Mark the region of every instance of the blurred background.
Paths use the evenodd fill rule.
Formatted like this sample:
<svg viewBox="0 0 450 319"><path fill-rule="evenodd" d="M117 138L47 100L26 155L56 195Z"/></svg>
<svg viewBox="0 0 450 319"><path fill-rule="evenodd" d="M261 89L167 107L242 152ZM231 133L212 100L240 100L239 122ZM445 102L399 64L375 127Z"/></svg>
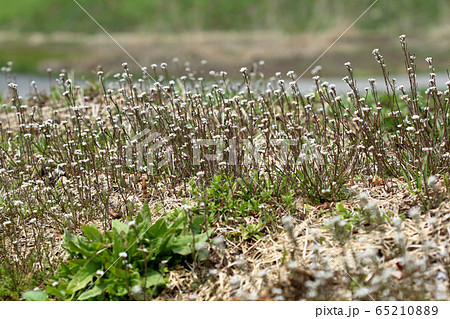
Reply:
<svg viewBox="0 0 450 319"><path fill-rule="evenodd" d="M269 76L278 71L284 73L292 69L299 75L359 17L375 0L145 0L77 0L141 65L149 67L153 63L167 62L173 73L182 72L186 61L190 62L192 69L226 71L231 75L237 75L241 66L252 67L256 61L264 60L263 72ZM96 68L101 64L105 71L113 73L121 70L121 63L127 61L132 69L139 69L117 44L102 31L73 0L29 0L11 1L1 0L0 15L0 66L6 66L8 61L14 61L13 72L27 77L43 75L47 68L73 70L78 76L95 78ZM363 77L380 75L378 67L371 53L374 48L380 48L392 73L401 73L404 67L398 36L406 33L409 51L416 53L419 72L427 72L428 68L424 60L428 56L433 56L438 72L444 74L450 65L450 0L379 0L316 64L322 66L322 75L341 78L347 73L343 64L348 61L352 62L356 74ZM176 58L181 68L175 68L171 62ZM309 71L305 76L311 78Z"/></svg>

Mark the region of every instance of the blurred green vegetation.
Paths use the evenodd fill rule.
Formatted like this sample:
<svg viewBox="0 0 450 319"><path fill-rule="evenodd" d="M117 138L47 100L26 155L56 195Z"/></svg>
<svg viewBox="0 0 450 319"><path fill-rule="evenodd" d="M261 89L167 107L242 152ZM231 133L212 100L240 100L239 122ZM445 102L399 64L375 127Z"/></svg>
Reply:
<svg viewBox="0 0 450 319"><path fill-rule="evenodd" d="M68 59L73 58L80 54L80 50L77 50L76 46L66 43L44 43L37 45L29 45L25 44L20 41L9 41L4 45L0 45L0 67L5 65L7 61L14 61L14 71L19 73L36 72L37 66L44 61L48 61L58 59ZM45 69L39 70L44 71Z"/></svg>
<svg viewBox="0 0 450 319"><path fill-rule="evenodd" d="M190 30L271 30L284 31L325 30L340 24L349 24L374 2L374 0L222 0L215 1L205 0L126 0L77 0L107 31L155 31L176 32ZM98 28L78 6L74 1L46 0L21 0L20 2L10 1L3 1L0 12L0 29L33 32L53 32L58 31L99 32ZM450 14L450 0L379 0L357 25L360 29L381 31L404 30L420 30L446 23Z"/></svg>
<svg viewBox="0 0 450 319"><path fill-rule="evenodd" d="M376 0L155 0L76 0L108 32L139 32L139 36L165 37L168 33L179 33L180 39L167 41L157 40L158 45L171 55L175 46L169 41L178 41L176 46L184 46L183 52L172 53L187 60L208 59L211 68L219 68L229 71L237 65L245 65L263 57L272 67L269 72L289 69L305 69L312 61L310 55L313 45L303 46L300 41L298 55L292 53L271 59L261 50L251 54L245 51L249 42L238 37L246 32L258 31L263 34L267 31L281 31L286 33L276 35L289 37L293 34L325 34L333 30L343 31ZM109 47L109 61L99 60L105 53L101 45L95 45L96 40L89 40L89 36L103 32L73 0L23 0L19 1L2 1L0 8L0 66L11 60L15 62L14 72L43 72L47 67L76 69L83 72L89 72L99 64L110 68L120 64L123 58L117 48ZM382 47L384 53L397 72L404 65L393 63L399 59L397 36L406 33L415 53L423 56L434 55L440 71L448 69L448 41L436 41L436 33L446 36L449 26L450 0L379 0L355 25L351 31L358 30L343 46L344 40L340 40L341 47L327 54L327 71L332 74L341 74L343 62L352 60L361 72L373 74L371 50L376 47ZM236 38L222 40L233 42L233 48L218 57L211 48L200 51L189 48L189 38L185 33L199 34L211 31L233 31ZM133 38L129 42L121 41L141 61L167 61L166 53L156 53L139 44L150 40ZM59 32L74 32L70 34L55 35L54 39L51 34ZM314 46L321 47L320 41L330 41L318 39ZM434 39L426 34L435 34ZM267 49L273 44L269 43Z"/></svg>

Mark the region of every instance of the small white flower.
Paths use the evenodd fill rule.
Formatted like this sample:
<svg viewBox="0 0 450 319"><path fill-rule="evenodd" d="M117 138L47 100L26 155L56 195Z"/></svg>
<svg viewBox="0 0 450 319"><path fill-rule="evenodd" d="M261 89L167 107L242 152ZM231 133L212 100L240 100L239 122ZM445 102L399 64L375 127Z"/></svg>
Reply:
<svg viewBox="0 0 450 319"><path fill-rule="evenodd" d="M142 286L138 285L136 285L132 287L132 295L138 296L138 295L142 294L143 291Z"/></svg>
<svg viewBox="0 0 450 319"><path fill-rule="evenodd" d="M225 247L225 240L223 236L218 236L213 239L213 244L221 249L224 249Z"/></svg>
<svg viewBox="0 0 450 319"><path fill-rule="evenodd" d="M188 297L189 300L192 301L193 301L197 299L197 294L193 293L195 294L190 294Z"/></svg>
<svg viewBox="0 0 450 319"><path fill-rule="evenodd" d="M15 200L14 202L13 200L13 205L17 207L23 205L24 203L23 202L19 200Z"/></svg>
<svg viewBox="0 0 450 319"><path fill-rule="evenodd" d="M229 282L231 285L235 287L240 285L242 281L242 276L238 275L236 275L232 277Z"/></svg>
<svg viewBox="0 0 450 319"><path fill-rule="evenodd" d="M218 274L218 270L216 269L210 269L209 272L210 275L215 276Z"/></svg>
<svg viewBox="0 0 450 319"><path fill-rule="evenodd" d="M443 272L441 271L437 274L436 279L438 281L446 281L448 280L448 276Z"/></svg>
<svg viewBox="0 0 450 319"><path fill-rule="evenodd" d="M197 177L200 177L204 176L205 172L204 171L200 171L196 173Z"/></svg>
<svg viewBox="0 0 450 319"><path fill-rule="evenodd" d="M368 198L369 196L368 192L363 192L359 194L358 197L360 201L362 206L366 206L368 202Z"/></svg>
<svg viewBox="0 0 450 319"><path fill-rule="evenodd" d="M282 289L278 288L272 288L271 292L273 293L271 294L277 295L281 295L283 293Z"/></svg>
<svg viewBox="0 0 450 319"><path fill-rule="evenodd" d="M121 252L120 254L119 252L119 257L124 259L127 258L127 253L125 252Z"/></svg>
<svg viewBox="0 0 450 319"><path fill-rule="evenodd" d="M434 175L433 175L429 177L427 181L428 186L434 189L437 189L437 177Z"/></svg>
<svg viewBox="0 0 450 319"><path fill-rule="evenodd" d="M373 292L374 289L372 287L372 289L364 287L361 287L355 292L353 296L356 298L364 298L362 297L370 296L371 292Z"/></svg>
<svg viewBox="0 0 450 319"><path fill-rule="evenodd" d="M181 207L182 209L188 212L192 210L192 206L185 204L184 203Z"/></svg>
<svg viewBox="0 0 450 319"><path fill-rule="evenodd" d="M233 264L239 268L243 268L247 264L246 260L242 259L237 259L239 260L236 260Z"/></svg>
<svg viewBox="0 0 450 319"><path fill-rule="evenodd" d="M148 251L145 247L143 248L138 248L137 250L144 253L148 253Z"/></svg>
<svg viewBox="0 0 450 319"><path fill-rule="evenodd" d="M420 215L420 209L416 207L414 207L409 210L408 214L410 218L415 219L419 217Z"/></svg>
<svg viewBox="0 0 450 319"><path fill-rule="evenodd" d="M104 275L104 271L101 270L97 270L96 273L96 275L100 277Z"/></svg>
<svg viewBox="0 0 450 319"><path fill-rule="evenodd" d="M342 228L346 226L347 225L347 221L343 220L342 220L338 222L337 225Z"/></svg>
<svg viewBox="0 0 450 319"><path fill-rule="evenodd" d="M285 229L288 230L292 230L294 226L293 223L293 218L290 216L286 216L282 218L282 223Z"/></svg>
<svg viewBox="0 0 450 319"><path fill-rule="evenodd" d="M129 222L128 225L130 227L136 227L136 222L133 220Z"/></svg>
<svg viewBox="0 0 450 319"><path fill-rule="evenodd" d="M312 75L316 75L317 74L321 71L322 67L323 66L318 65L314 67L311 72Z"/></svg>
<svg viewBox="0 0 450 319"><path fill-rule="evenodd" d="M298 266L297 262L293 261L291 261L287 263L287 265L288 269L293 270L297 269L298 267Z"/></svg>
<svg viewBox="0 0 450 319"><path fill-rule="evenodd" d="M335 225L342 221L342 217L339 215L336 216L331 218L326 221L325 224L326 226L330 227Z"/></svg>
<svg viewBox="0 0 450 319"><path fill-rule="evenodd" d="M52 283L52 286L55 287L59 285L59 282L56 281Z"/></svg>
<svg viewBox="0 0 450 319"><path fill-rule="evenodd" d="M376 203L372 201L369 201L365 207L365 209L366 209L372 213L376 215L377 213L378 215L378 207Z"/></svg>

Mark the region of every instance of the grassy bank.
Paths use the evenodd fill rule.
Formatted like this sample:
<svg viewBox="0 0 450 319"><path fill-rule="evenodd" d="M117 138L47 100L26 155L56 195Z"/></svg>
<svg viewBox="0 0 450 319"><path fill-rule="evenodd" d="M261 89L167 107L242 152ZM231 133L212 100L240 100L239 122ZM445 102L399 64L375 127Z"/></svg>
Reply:
<svg viewBox="0 0 450 319"><path fill-rule="evenodd" d="M334 1L324 0L315 1L309 0L250 0L212 1L195 0L173 1L101 0L95 1L79 0L78 2L108 30L126 32L137 31L176 32L190 30L216 31L233 30L247 31L254 30L283 31L295 32L321 29L325 30L353 22L373 1L369 0ZM19 5L13 2L3 2L0 14L0 29L39 32L74 31L79 32L97 32L97 27L73 1L43 0L22 0ZM409 0L386 1L380 0L356 27L362 29L392 31L407 28L411 30L421 30L444 23L450 12L448 0L413 1Z"/></svg>

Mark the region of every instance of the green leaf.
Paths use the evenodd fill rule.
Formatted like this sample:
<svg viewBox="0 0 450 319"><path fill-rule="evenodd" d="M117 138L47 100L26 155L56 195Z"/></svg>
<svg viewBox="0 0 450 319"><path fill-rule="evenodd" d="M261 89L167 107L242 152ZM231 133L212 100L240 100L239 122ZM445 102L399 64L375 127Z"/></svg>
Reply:
<svg viewBox="0 0 450 319"><path fill-rule="evenodd" d="M63 248L69 252L70 253L80 253L78 244L79 240L78 237L72 234L68 231L66 230L64 235L63 237L64 241Z"/></svg>
<svg viewBox="0 0 450 319"><path fill-rule="evenodd" d="M178 216L169 227L171 229L177 229L181 230L185 229L185 224L187 217L186 218L186 213L180 211Z"/></svg>
<svg viewBox="0 0 450 319"><path fill-rule="evenodd" d="M137 236L140 238L146 232L147 232L152 225L152 222L150 210L147 202L144 202L144 204L141 210L141 211L135 219L137 227Z"/></svg>
<svg viewBox="0 0 450 319"><path fill-rule="evenodd" d="M164 235L168 230L166 222L163 218L161 218L155 222L149 229L146 234L149 234L146 237L156 238L161 237L165 236Z"/></svg>
<svg viewBox="0 0 450 319"><path fill-rule="evenodd" d="M88 242L83 238L79 238L79 240L77 244L76 243L72 241L68 243L68 246L72 252L75 252L83 255L83 257L87 259L93 256L102 248L103 248L103 244L96 242Z"/></svg>
<svg viewBox="0 0 450 319"><path fill-rule="evenodd" d="M166 254L170 254L171 248L170 244L169 244L174 235L172 231L168 231L162 238L158 238L158 245L156 246L156 250L155 255Z"/></svg>
<svg viewBox="0 0 450 319"><path fill-rule="evenodd" d="M196 234L200 234L202 230L202 226L204 222L204 217L200 216L196 216L198 217L193 218L192 225L192 229L195 235Z"/></svg>
<svg viewBox="0 0 450 319"><path fill-rule="evenodd" d="M22 294L22 298L23 298L28 301L49 301L49 299L47 295L44 291L28 291Z"/></svg>
<svg viewBox="0 0 450 319"><path fill-rule="evenodd" d="M92 280L98 268L97 267L94 263L87 263L76 273L71 281L68 286L66 292L67 294L71 294L86 287Z"/></svg>
<svg viewBox="0 0 450 319"><path fill-rule="evenodd" d="M99 286L95 285L93 288L83 293L78 299L79 300L88 300L98 296L102 294L102 290Z"/></svg>
<svg viewBox="0 0 450 319"><path fill-rule="evenodd" d="M62 274L66 276L70 275L74 275L73 274L72 270L67 266L70 264L62 263L59 271Z"/></svg>
<svg viewBox="0 0 450 319"><path fill-rule="evenodd" d="M117 220L113 220L112 223L112 229L117 231L117 232L125 234L128 233L129 229L129 226Z"/></svg>
<svg viewBox="0 0 450 319"><path fill-rule="evenodd" d="M341 212L344 213L348 212L347 211L344 207L342 203L338 203L337 205L337 209Z"/></svg>
<svg viewBox="0 0 450 319"><path fill-rule="evenodd" d="M185 236L179 236L173 239L172 242L172 249L173 253L174 253L184 256L188 255L192 253L192 235L187 235ZM207 237L206 233L203 234L195 236L195 245L198 249L198 245L202 242L206 241Z"/></svg>
<svg viewBox="0 0 450 319"><path fill-rule="evenodd" d="M140 212L136 218L136 223L139 224L145 221L149 221L151 225L151 215L149 207L148 202L144 202L143 206Z"/></svg>
<svg viewBox="0 0 450 319"><path fill-rule="evenodd" d="M163 277L159 272L151 270L151 271L148 272L147 277L144 277L142 280L142 286L146 288L149 288L154 286L158 286L165 285L165 281Z"/></svg>
<svg viewBox="0 0 450 319"><path fill-rule="evenodd" d="M115 268L114 270L114 274L116 278L117 279L121 279L126 280L128 277L128 271L120 268Z"/></svg>
<svg viewBox="0 0 450 319"><path fill-rule="evenodd" d="M114 258L118 258L120 253L125 251L123 240L119 233L114 228L113 231L113 250Z"/></svg>
<svg viewBox="0 0 450 319"><path fill-rule="evenodd" d="M98 231L96 227L92 227L95 226L92 224L93 226L81 225L82 229L86 237L91 240L97 242L102 242L102 236L100 232Z"/></svg>
<svg viewBox="0 0 450 319"><path fill-rule="evenodd" d="M46 289L47 294L50 295L54 296L60 299L64 299L66 295L65 296L65 292L60 290L57 288L52 286L48 286Z"/></svg>

